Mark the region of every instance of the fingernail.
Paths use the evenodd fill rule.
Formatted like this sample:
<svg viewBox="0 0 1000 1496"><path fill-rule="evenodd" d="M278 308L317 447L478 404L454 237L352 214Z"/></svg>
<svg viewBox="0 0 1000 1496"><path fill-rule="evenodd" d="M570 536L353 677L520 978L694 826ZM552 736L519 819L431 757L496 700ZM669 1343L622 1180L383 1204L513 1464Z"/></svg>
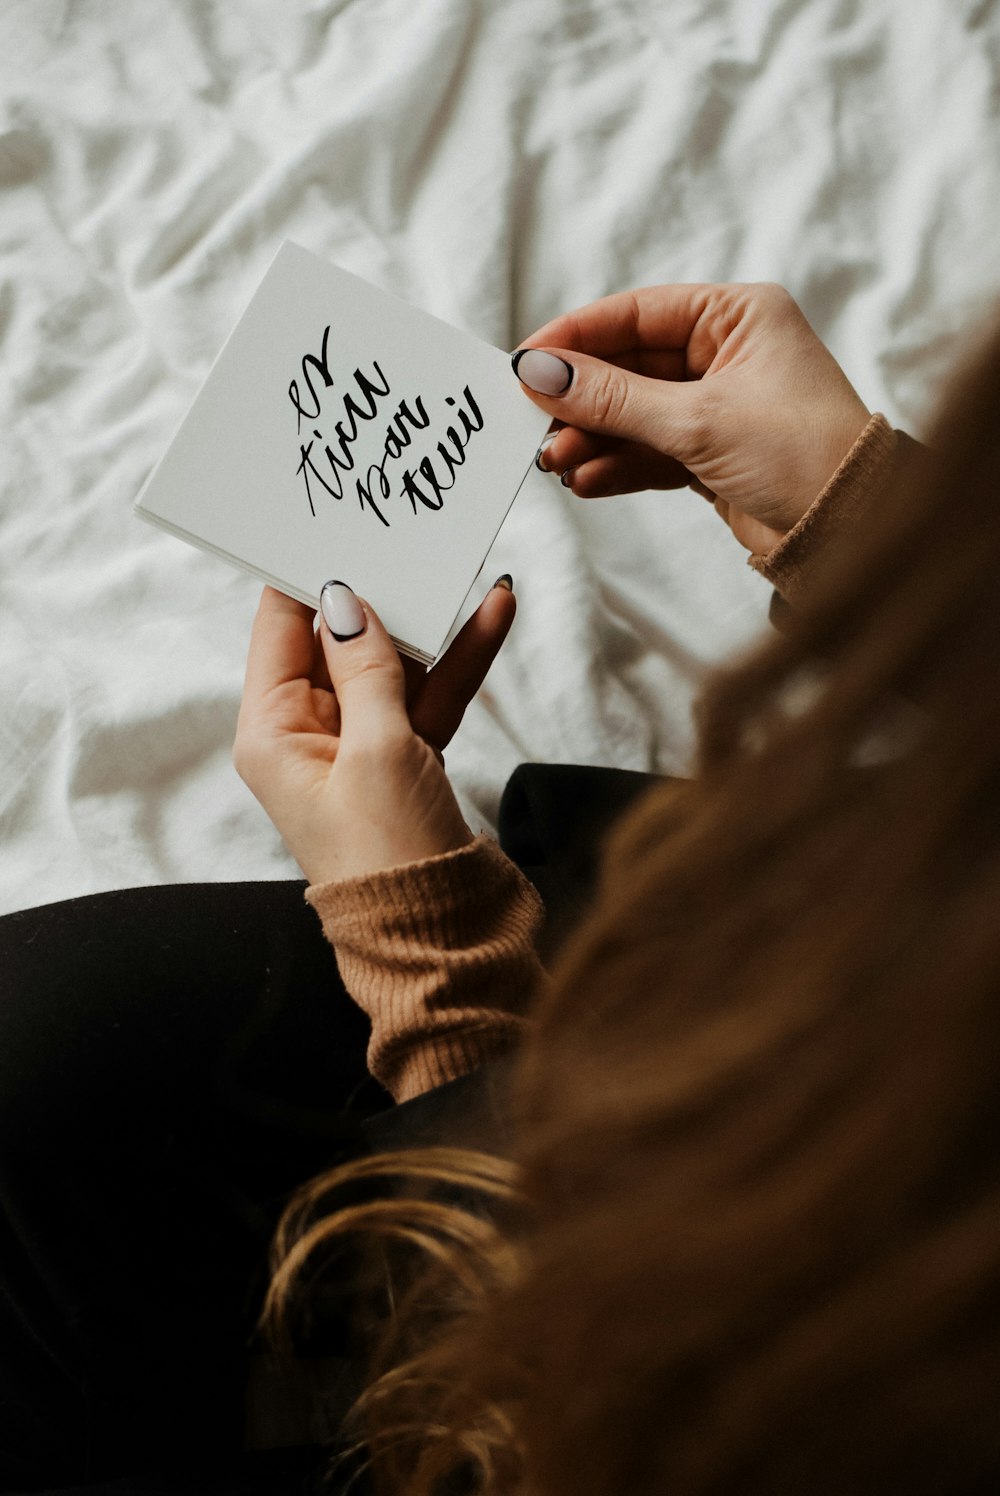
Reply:
<svg viewBox="0 0 1000 1496"><path fill-rule="evenodd" d="M343 642L364 633L367 622L364 611L352 589L347 584L337 580L328 580L321 590L320 604L322 616L330 632L338 642Z"/></svg>
<svg viewBox="0 0 1000 1496"><path fill-rule="evenodd" d="M535 456L535 465L541 473L549 471L544 465L542 459L553 442L558 433L554 432L546 437L540 445Z"/></svg>
<svg viewBox="0 0 1000 1496"><path fill-rule="evenodd" d="M565 360L541 350L523 349L512 354L512 368L519 379L535 392L550 396L558 396L567 392L573 380L574 370Z"/></svg>
<svg viewBox="0 0 1000 1496"><path fill-rule="evenodd" d="M572 486L573 477L575 470L571 468L563 472L560 478L560 482L564 487L569 488Z"/></svg>
<svg viewBox="0 0 1000 1496"><path fill-rule="evenodd" d="M508 572L498 577L493 585L493 588L503 588L504 590L513 591L512 576Z"/></svg>

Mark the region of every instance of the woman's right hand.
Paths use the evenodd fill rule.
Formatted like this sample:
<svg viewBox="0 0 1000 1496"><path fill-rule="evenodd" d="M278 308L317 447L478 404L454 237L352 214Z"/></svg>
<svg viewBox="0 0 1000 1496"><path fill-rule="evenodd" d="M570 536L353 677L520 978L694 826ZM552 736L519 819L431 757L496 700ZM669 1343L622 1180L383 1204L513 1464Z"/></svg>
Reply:
<svg viewBox="0 0 1000 1496"><path fill-rule="evenodd" d="M515 369L531 399L562 425L540 454L540 465L559 474L577 496L590 498L654 488L693 487L712 502L741 544L758 553L770 550L804 514L868 423L870 413L788 292L773 284L682 284L645 288L610 296L549 322L525 341L514 356Z"/></svg>

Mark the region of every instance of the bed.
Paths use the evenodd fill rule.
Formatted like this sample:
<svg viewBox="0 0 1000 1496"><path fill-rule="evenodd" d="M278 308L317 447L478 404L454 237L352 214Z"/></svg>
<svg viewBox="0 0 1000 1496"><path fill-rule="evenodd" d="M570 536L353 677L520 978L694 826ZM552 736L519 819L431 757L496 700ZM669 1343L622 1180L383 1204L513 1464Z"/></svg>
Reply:
<svg viewBox="0 0 1000 1496"><path fill-rule="evenodd" d="M995 304L1000 280L1000 5L968 0L460 0L131 0L6 0L0 13L0 912L133 884L295 877L282 841L234 772L229 757L257 583L133 519L131 504L278 245L286 236L504 348L558 312L619 288L671 280L778 280L790 288L871 407L918 432L944 379ZM471 825L490 830L506 776L523 759L684 772L692 758L691 704L707 668L748 646L765 626L769 593L705 501L686 491L586 503L532 471L490 554L470 606L500 572L512 572L520 605L515 630L449 751L448 765Z"/></svg>

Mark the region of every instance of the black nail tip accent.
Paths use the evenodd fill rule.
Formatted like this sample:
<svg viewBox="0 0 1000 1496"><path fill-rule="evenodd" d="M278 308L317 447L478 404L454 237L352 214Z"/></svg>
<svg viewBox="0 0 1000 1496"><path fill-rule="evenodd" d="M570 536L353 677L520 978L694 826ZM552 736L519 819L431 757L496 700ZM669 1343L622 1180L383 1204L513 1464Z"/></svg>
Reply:
<svg viewBox="0 0 1000 1496"><path fill-rule="evenodd" d="M334 632L331 628L330 632L333 638L338 642L347 642L361 636L365 632L365 628L361 628L349 634L341 634Z"/></svg>
<svg viewBox="0 0 1000 1496"><path fill-rule="evenodd" d="M518 374L519 363L526 353L536 351L548 353L548 350L520 349L511 356L512 369L519 379L536 393L544 393L548 399L567 393L574 380L576 368L554 354L547 355L553 358L562 365L566 372L565 384L556 392L546 392L538 391Z"/></svg>
<svg viewBox="0 0 1000 1496"><path fill-rule="evenodd" d="M512 575L508 573L504 573L496 579L493 585L494 588L501 587L507 590L513 591L513 582Z"/></svg>
<svg viewBox="0 0 1000 1496"><path fill-rule="evenodd" d="M321 595L328 587L335 586L342 586L353 592L353 588L347 583L340 579L328 579L323 585L321 589Z"/></svg>

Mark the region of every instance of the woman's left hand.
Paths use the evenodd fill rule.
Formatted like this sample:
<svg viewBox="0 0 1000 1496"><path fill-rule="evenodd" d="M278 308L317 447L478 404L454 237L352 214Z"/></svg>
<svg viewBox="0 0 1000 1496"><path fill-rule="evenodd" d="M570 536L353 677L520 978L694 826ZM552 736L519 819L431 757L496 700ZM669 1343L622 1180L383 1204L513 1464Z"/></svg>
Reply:
<svg viewBox="0 0 1000 1496"><path fill-rule="evenodd" d="M325 594L324 616L314 633L314 610L266 586L253 627L233 756L235 768L267 812L311 884L360 876L454 850L472 840L440 758L511 626L516 606L512 591L496 585L431 671L400 657L373 609L341 584Z"/></svg>

